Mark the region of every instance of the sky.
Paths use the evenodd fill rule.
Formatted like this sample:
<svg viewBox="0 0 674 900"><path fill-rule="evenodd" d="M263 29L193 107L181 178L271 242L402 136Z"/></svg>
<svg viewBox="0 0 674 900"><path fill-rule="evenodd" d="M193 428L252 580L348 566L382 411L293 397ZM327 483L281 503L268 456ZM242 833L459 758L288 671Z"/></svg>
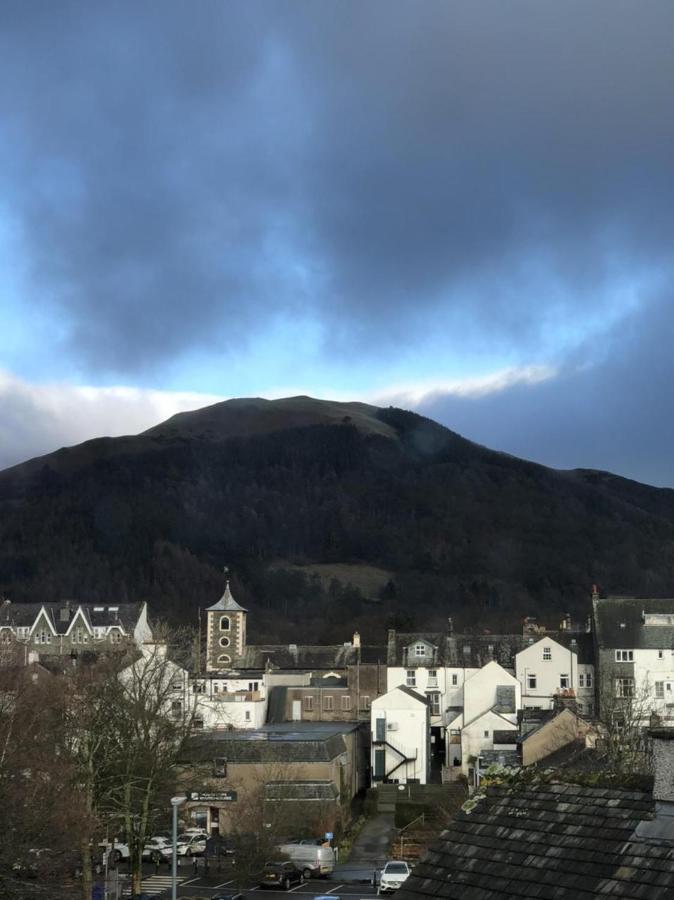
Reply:
<svg viewBox="0 0 674 900"><path fill-rule="evenodd" d="M674 352L674 3L613 0L441 0L263 0L149 0L107 3L6 0L0 5L0 468L91 437L139 432L174 413L231 397L308 395L414 408L473 440L547 465L605 469L656 485L674 487Z"/></svg>

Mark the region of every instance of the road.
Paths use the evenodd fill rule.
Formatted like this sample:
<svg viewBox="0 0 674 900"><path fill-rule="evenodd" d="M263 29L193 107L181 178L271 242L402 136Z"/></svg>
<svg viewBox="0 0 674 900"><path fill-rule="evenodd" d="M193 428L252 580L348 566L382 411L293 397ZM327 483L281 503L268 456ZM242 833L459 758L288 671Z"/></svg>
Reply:
<svg viewBox="0 0 674 900"><path fill-rule="evenodd" d="M277 895L284 897L290 894L306 899L322 896L338 897L347 896L364 900L376 894L376 889L372 887L370 880L372 872L363 870L361 880L353 880L353 875L349 872L349 880L335 878L331 879L314 879L285 891L261 889L254 883L244 886L241 892L245 898L262 895L266 895L270 900ZM208 900L219 892L226 892L235 890L235 883L227 871L195 872L190 865L188 872L185 866L178 873L178 897L182 900ZM170 897L171 885L171 873L163 865L158 873L155 866L147 865L144 869L142 892L149 897L155 897L159 900ZM128 883L121 873L121 880L124 890L120 892L120 897L124 900L129 897Z"/></svg>

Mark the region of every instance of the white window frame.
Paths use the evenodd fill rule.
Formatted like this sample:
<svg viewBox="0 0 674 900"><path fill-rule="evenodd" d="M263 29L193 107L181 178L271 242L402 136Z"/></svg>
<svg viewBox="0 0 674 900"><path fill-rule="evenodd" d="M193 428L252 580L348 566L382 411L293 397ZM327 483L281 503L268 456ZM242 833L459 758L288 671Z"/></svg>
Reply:
<svg viewBox="0 0 674 900"><path fill-rule="evenodd" d="M550 661L552 658L552 650L551 646L544 646L542 652L542 657L544 661Z"/></svg>
<svg viewBox="0 0 674 900"><path fill-rule="evenodd" d="M416 676L416 670L412 669L408 669L406 672L406 687L417 687Z"/></svg>
<svg viewBox="0 0 674 900"><path fill-rule="evenodd" d="M633 650L623 649L615 649L615 662L633 662L634 658L634 654Z"/></svg>

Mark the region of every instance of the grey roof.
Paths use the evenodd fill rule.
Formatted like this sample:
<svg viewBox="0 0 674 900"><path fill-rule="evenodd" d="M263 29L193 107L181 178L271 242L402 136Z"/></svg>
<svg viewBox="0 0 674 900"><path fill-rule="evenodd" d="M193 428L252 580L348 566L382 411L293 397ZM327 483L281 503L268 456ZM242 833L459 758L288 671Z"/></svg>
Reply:
<svg viewBox="0 0 674 900"><path fill-rule="evenodd" d="M58 602L32 603L15 603L5 602L0 607L0 626L23 627L32 627L44 607L48 619L57 634L66 634L79 607L88 625L92 628L120 625L128 635L132 633L143 609L143 603L83 603L73 600L63 600Z"/></svg>
<svg viewBox="0 0 674 900"><path fill-rule="evenodd" d="M310 781L277 781L267 782L265 786L265 800L270 801L282 801L286 800L305 801L334 801L338 799L339 793L334 782L327 780Z"/></svg>
<svg viewBox="0 0 674 900"><path fill-rule="evenodd" d="M487 788L486 796L469 812L460 811L398 892L396 900L429 900L432 896L454 900L500 900L504 898L534 898L562 900L586 900L606 896L650 900L663 900L674 897L674 846L659 846L640 841L635 834L639 822L653 819L655 806L651 793L571 784L535 782L513 786L500 785Z"/></svg>
<svg viewBox="0 0 674 900"><path fill-rule="evenodd" d="M674 625L644 625L643 620L643 613L668 614L674 616L674 599L650 599L610 598L593 600L593 615L597 646L602 649L624 648L641 649L674 649Z"/></svg>
<svg viewBox="0 0 674 900"><path fill-rule="evenodd" d="M287 686L274 686L268 691L267 724L276 724L285 721L286 715Z"/></svg>
<svg viewBox="0 0 674 900"><path fill-rule="evenodd" d="M230 589L229 581L227 581L223 595L216 603L207 609L207 611L217 611L248 612L244 608L239 605L234 599Z"/></svg>
<svg viewBox="0 0 674 900"><path fill-rule="evenodd" d="M594 642L592 633L588 632L580 632L560 631L552 635L542 635L539 640L543 640L548 637L565 647L573 651L577 654L577 661L581 664L594 664Z"/></svg>
<svg viewBox="0 0 674 900"><path fill-rule="evenodd" d="M183 753L184 759L193 762L204 760L211 760L215 757L223 757L230 763L250 764L261 763L274 763L327 762L332 761L346 752L346 745L342 734L280 733L268 732L260 730L245 732L211 732L205 733L189 741Z"/></svg>
<svg viewBox="0 0 674 900"><path fill-rule="evenodd" d="M528 645L528 638L520 634L497 635L493 634L454 634L431 632L396 632L390 634L387 657L389 666L403 666L412 668L417 665L425 666L434 665L461 668L465 667L478 668L493 660L497 662L505 668L513 668L516 653ZM424 641L438 648L432 661L427 658L417 658L405 652L415 641Z"/></svg>
<svg viewBox="0 0 674 900"><path fill-rule="evenodd" d="M358 649L349 644L325 645L247 645L242 656L236 658L236 668L265 668L268 663L275 668L294 670L299 669L307 671L341 669L349 665L355 665L358 660Z"/></svg>
<svg viewBox="0 0 674 900"><path fill-rule="evenodd" d="M402 692L418 701L424 705L429 706L430 704L428 697L424 696L413 689L405 685L397 686L394 690Z"/></svg>

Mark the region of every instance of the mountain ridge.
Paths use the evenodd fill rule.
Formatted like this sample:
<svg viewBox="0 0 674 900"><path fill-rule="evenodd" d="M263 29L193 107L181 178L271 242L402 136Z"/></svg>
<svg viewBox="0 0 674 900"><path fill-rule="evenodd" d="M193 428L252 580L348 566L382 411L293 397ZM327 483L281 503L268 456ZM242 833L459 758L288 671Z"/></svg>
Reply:
<svg viewBox="0 0 674 900"><path fill-rule="evenodd" d="M171 620L193 621L196 607L208 604L220 588L222 564L233 566L239 593L248 605L264 614L251 628L317 639L359 625L366 633L389 622L442 621L448 613L473 625L515 622L522 615L550 615L583 609L590 583L598 582L613 591L663 593L674 583L674 490L648 486L596 469L556 470L475 444L432 420L398 408L295 397L276 400L242 398L179 414L135 436L95 439L0 471L0 592L15 600L69 596L84 599L146 599ZM365 565L392 573L389 581L374 598L345 580L332 585L310 573L311 567L333 566L337 573Z"/></svg>

